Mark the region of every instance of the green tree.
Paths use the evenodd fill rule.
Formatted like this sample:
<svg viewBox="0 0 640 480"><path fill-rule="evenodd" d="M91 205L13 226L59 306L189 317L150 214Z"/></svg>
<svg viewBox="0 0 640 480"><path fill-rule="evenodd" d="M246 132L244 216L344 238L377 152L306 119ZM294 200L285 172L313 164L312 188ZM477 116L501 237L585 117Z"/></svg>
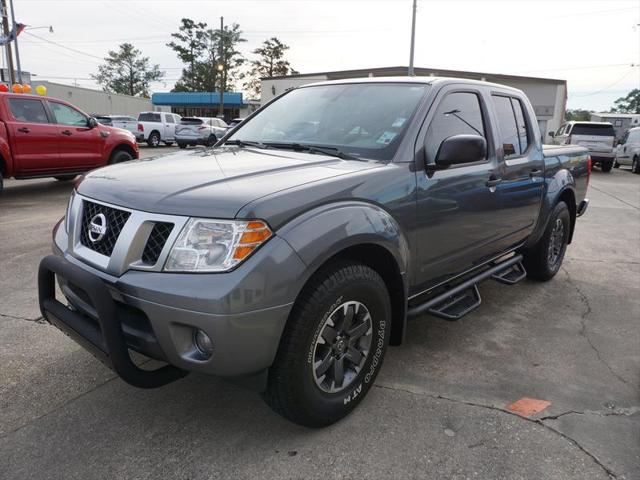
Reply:
<svg viewBox="0 0 640 480"><path fill-rule="evenodd" d="M222 32L218 29L211 28L204 22L196 22L187 18L183 18L178 32L172 34L173 40L167 45L175 51L178 57L186 66L182 71L181 77L175 85L173 91L217 91L224 82L225 91L233 90L239 74L239 68L244 64L244 58L237 49L237 45L245 40L238 24L224 27ZM221 64L222 70L218 69ZM220 74L224 75L222 80Z"/></svg>
<svg viewBox="0 0 640 480"><path fill-rule="evenodd" d="M261 94L261 84L260 79L266 77L281 76L298 73L291 66L288 60L284 59L284 54L290 47L284 44L277 37L273 37L264 41L260 47L251 52L259 57L251 62L251 68L247 75L248 81L244 83L244 87L252 98L259 98Z"/></svg>
<svg viewBox="0 0 640 480"><path fill-rule="evenodd" d="M619 113L623 113L640 114L640 89L632 89L627 96L618 98L614 103L614 106L611 110L611 112Z"/></svg>
<svg viewBox="0 0 640 480"><path fill-rule="evenodd" d="M580 109L568 109L565 114L565 121L590 121L591 115L594 112L592 111Z"/></svg>
<svg viewBox="0 0 640 480"><path fill-rule="evenodd" d="M148 57L143 57L142 52L129 43L122 43L117 51L109 51L104 64L98 67L98 73L90 76L101 85L106 92L136 96L149 97L150 83L161 79L165 73L160 71L158 64L151 65Z"/></svg>

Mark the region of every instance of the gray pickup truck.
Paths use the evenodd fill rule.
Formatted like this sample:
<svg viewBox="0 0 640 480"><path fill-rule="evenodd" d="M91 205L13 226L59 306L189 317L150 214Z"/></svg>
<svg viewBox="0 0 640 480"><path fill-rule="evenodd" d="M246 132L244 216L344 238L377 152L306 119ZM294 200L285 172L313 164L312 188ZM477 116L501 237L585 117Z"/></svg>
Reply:
<svg viewBox="0 0 640 480"><path fill-rule="evenodd" d="M346 416L365 396L379 372L388 345L400 345L407 331L407 318L431 316L455 321L481 305L477 283L488 278L509 285L527 277L548 281L558 272L578 218L587 209L586 193L591 167L587 149L574 146L543 147L533 108L521 91L495 84L460 79L396 77L318 83L291 90L256 112L211 148L109 166L87 174L73 192L65 217L53 228L54 254L42 259L39 272L39 304L44 317L95 354L132 386L156 388L194 372L225 377L258 390L274 410L294 422L319 428ZM131 350L164 363L153 370L132 362ZM56 299L56 278L67 303Z"/></svg>

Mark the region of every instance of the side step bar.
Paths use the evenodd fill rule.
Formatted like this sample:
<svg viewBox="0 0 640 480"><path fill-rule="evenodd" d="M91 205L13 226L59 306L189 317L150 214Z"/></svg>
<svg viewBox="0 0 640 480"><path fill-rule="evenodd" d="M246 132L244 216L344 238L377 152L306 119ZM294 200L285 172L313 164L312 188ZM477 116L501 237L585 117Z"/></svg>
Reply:
<svg viewBox="0 0 640 480"><path fill-rule="evenodd" d="M426 313L451 321L458 320L481 305L481 298L477 286L480 281L490 278L505 284L512 285L521 280L527 275L522 263L522 255L516 255L504 261L485 270L440 294L422 303L409 308L408 317L414 317Z"/></svg>

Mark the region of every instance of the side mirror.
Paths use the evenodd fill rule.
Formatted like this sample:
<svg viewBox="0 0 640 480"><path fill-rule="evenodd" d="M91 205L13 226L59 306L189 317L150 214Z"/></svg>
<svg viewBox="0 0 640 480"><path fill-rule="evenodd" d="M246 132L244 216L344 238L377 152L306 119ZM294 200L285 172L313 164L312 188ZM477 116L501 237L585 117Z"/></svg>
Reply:
<svg viewBox="0 0 640 480"><path fill-rule="evenodd" d="M554 138L555 136L555 132L553 131L549 131L548 134L550 137Z"/></svg>
<svg viewBox="0 0 640 480"><path fill-rule="evenodd" d="M93 117L89 117L88 121L87 122L88 127L92 129L98 126L98 124L97 120Z"/></svg>
<svg viewBox="0 0 640 480"><path fill-rule="evenodd" d="M485 138L478 135L472 135L462 134L452 136L444 140L441 144L436 155L435 162L437 167L446 168L452 165L470 163L480 161L486 159L487 147Z"/></svg>

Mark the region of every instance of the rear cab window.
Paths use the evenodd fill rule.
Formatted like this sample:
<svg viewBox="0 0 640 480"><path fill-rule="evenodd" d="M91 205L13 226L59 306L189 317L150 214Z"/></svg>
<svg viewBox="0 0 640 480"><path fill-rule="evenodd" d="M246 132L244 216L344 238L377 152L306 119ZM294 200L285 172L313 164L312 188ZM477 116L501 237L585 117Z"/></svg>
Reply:
<svg viewBox="0 0 640 480"><path fill-rule="evenodd" d="M156 113L148 112L146 113L140 113L138 117L138 121L143 122L151 122L160 123L161 121L161 117L159 113Z"/></svg>
<svg viewBox="0 0 640 480"><path fill-rule="evenodd" d="M45 124L49 122L43 102L37 99L17 98L10 98L8 101L12 116L19 122L34 123L41 123Z"/></svg>
<svg viewBox="0 0 640 480"><path fill-rule="evenodd" d="M498 123L498 127L505 159L509 159L521 156L526 152L529 144L528 130L527 121L521 101L513 97L498 95L492 95Z"/></svg>
<svg viewBox="0 0 640 480"><path fill-rule="evenodd" d="M611 137L615 137L615 133L614 129L612 125L600 124L576 123L571 130L571 135L600 136Z"/></svg>
<svg viewBox="0 0 640 480"><path fill-rule="evenodd" d="M204 122L201 118L195 118L185 117L180 120L181 125L202 125Z"/></svg>

